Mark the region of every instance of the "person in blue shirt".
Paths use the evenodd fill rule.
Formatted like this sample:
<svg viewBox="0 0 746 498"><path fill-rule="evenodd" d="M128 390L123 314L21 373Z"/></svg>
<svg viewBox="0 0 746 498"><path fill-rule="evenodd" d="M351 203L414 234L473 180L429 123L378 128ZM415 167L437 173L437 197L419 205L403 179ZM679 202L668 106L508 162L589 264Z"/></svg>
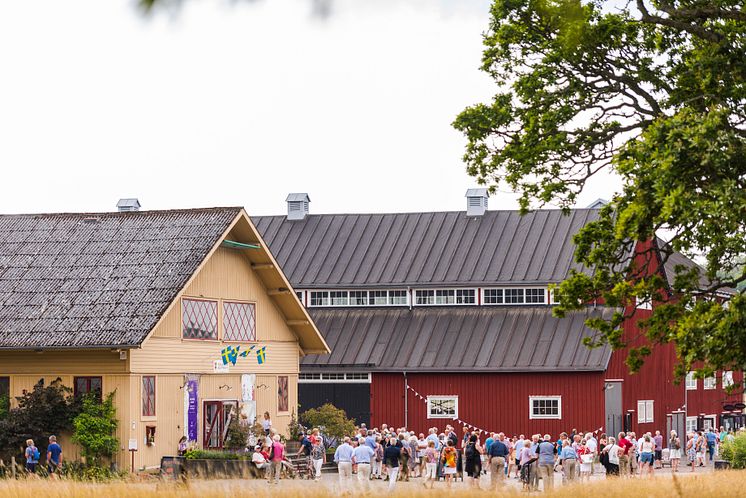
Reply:
<svg viewBox="0 0 746 498"><path fill-rule="evenodd" d="M493 490L497 488L498 484L502 486L504 484L505 474L505 461L509 454L509 450L504 440L504 434L500 433L497 439L494 439L488 452L491 477L490 483Z"/></svg>
<svg viewBox="0 0 746 498"><path fill-rule="evenodd" d="M485 442L485 451L488 455L492 444L496 438L497 437L496 433L491 433L490 437L487 438Z"/></svg>
<svg viewBox="0 0 746 498"><path fill-rule="evenodd" d="M399 471L399 459L401 455L400 445L398 447L398 439L393 437L389 441L389 445L384 452L384 465L386 466L389 483L388 488L390 492L394 489Z"/></svg>
<svg viewBox="0 0 746 498"><path fill-rule="evenodd" d="M367 445L362 437L360 437L358 446L353 449L353 462L357 467L357 472L358 480L364 490L368 490L371 471L371 462L376 452Z"/></svg>
<svg viewBox="0 0 746 498"><path fill-rule="evenodd" d="M349 437L345 437L343 443L335 450L334 461L337 463L340 483L343 490L345 490L347 483L352 477L352 463L354 449L350 444L351 439Z"/></svg>
<svg viewBox="0 0 746 498"><path fill-rule="evenodd" d="M553 489L554 481L554 475L555 455L557 451L556 447L551 441L551 435L545 434L542 442L537 445L536 453L538 456L538 466L539 474L544 484L544 491Z"/></svg>
<svg viewBox="0 0 746 498"><path fill-rule="evenodd" d="M55 476L60 469L62 462L62 448L57 442L56 436L52 435L49 438L49 444L47 450L47 466L50 477Z"/></svg>
<svg viewBox="0 0 746 498"><path fill-rule="evenodd" d="M576 450L567 439L562 446L560 457L567 481L575 481L578 456Z"/></svg>
<svg viewBox="0 0 746 498"><path fill-rule="evenodd" d="M34 474L36 470L36 466L38 463L39 457L39 453L32 439L29 439L26 441L27 447L25 451L26 463L26 469L29 473Z"/></svg>
<svg viewBox="0 0 746 498"><path fill-rule="evenodd" d="M714 430L711 426L705 436L707 445L707 449L709 454L709 461L711 464L714 460L714 455L718 436L717 435Z"/></svg>

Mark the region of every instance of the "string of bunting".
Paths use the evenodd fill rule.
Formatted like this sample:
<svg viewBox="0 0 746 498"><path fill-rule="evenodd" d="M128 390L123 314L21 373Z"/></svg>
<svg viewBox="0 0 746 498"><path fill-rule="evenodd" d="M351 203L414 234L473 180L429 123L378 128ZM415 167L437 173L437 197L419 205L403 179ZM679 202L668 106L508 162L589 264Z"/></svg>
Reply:
<svg viewBox="0 0 746 498"><path fill-rule="evenodd" d="M495 431L488 431L486 430L468 423L456 417L452 419L459 424L468 428L480 431L484 433L491 432L497 432ZM422 400L427 406L427 398L419 393L413 388L407 384L407 389L411 390L418 399ZM603 425L593 432L597 433L601 433L603 430Z"/></svg>
<svg viewBox="0 0 746 498"><path fill-rule="evenodd" d="M468 423L465 421L455 416L452 420L456 421L460 425L468 427L470 429L477 430L485 433L488 432L495 432L486 430ZM411 390L418 399L422 400L427 406L427 398L419 393L413 388L407 384L407 389Z"/></svg>

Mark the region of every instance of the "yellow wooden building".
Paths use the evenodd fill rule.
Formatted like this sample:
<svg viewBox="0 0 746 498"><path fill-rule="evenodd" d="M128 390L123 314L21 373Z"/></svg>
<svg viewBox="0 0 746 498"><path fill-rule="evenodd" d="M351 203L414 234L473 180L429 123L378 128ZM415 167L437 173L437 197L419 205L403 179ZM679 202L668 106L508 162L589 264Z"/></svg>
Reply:
<svg viewBox="0 0 746 498"><path fill-rule="evenodd" d="M229 421L236 416L248 421L268 411L274 427L285 434L296 404L299 360L305 354L329 353L329 349L244 210L236 207L187 210L0 216L0 388L17 397L43 379L46 384L59 379L78 394L100 390L103 395L115 391L121 449L116 459L120 468L130 468L130 447L135 448L135 469L158 466L161 456L176 454L179 439L185 435L199 448L221 448ZM77 459L78 451L63 434L64 453L67 459Z"/></svg>

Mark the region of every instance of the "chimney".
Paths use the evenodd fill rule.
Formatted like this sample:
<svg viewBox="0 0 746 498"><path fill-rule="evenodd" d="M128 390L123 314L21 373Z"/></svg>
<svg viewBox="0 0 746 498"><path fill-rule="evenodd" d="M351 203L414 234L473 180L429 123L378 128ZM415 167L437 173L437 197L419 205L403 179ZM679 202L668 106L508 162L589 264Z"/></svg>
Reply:
<svg viewBox="0 0 746 498"><path fill-rule="evenodd" d="M287 220L303 220L309 213L309 207L310 199L307 193L291 193L286 197L287 207Z"/></svg>
<svg viewBox="0 0 746 498"><path fill-rule="evenodd" d="M488 208L488 189L484 188L475 188L473 189L468 189L466 193L467 205L467 210L466 212L467 216L482 216Z"/></svg>
<svg viewBox="0 0 746 498"><path fill-rule="evenodd" d="M121 198L117 203L116 207L119 212L128 212L139 211L141 206L139 200L136 198Z"/></svg>

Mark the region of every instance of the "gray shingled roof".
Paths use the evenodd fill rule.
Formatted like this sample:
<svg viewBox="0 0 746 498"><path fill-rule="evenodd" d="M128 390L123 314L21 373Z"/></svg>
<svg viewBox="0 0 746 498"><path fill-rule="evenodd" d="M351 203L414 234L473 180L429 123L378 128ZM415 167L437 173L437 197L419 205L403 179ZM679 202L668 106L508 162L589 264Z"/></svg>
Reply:
<svg viewBox="0 0 746 498"><path fill-rule="evenodd" d="M301 363L304 372L312 372L314 367L323 367L327 371L335 369L381 372L390 371L427 372L477 369L481 372L548 371L604 371L611 355L610 347L589 349L581 343L584 337L593 333L583 325L589 314L599 314L608 319L615 310L610 308L588 309L584 312L573 313L562 319L552 317L550 306L535 306L489 307L468 307L395 308L359 309L310 309L311 316L324 335L332 351L332 355L310 355L303 358Z"/></svg>
<svg viewBox="0 0 746 498"><path fill-rule="evenodd" d="M484 285L514 283L541 284L564 281L570 269L577 267L573 261L574 245L571 238L581 227L598 216L598 210L574 209L567 216L558 210L540 210L521 216L518 211L487 211L483 216L467 217L465 212L449 212L394 214L347 214L309 215L304 220L288 221L285 216L252 217L253 221L292 284L298 288L342 287Z"/></svg>
<svg viewBox="0 0 746 498"><path fill-rule="evenodd" d="M242 208L211 208L206 209L76 214L0 215L0 349L54 348L123 347L139 345Z"/></svg>

